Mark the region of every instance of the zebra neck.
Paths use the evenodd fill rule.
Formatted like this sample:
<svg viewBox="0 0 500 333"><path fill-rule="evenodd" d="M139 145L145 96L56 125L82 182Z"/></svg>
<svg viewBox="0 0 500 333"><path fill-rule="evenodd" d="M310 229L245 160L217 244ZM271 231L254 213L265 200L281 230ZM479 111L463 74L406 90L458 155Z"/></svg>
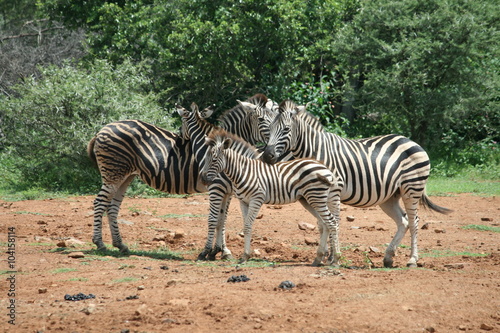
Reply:
<svg viewBox="0 0 500 333"><path fill-rule="evenodd" d="M250 158L242 155L232 149L225 149L224 153L226 157L226 162L224 170L223 170L227 177L229 177L233 183L238 183L243 179L245 175L249 173L251 168L250 164L254 163L258 163L259 161Z"/></svg>

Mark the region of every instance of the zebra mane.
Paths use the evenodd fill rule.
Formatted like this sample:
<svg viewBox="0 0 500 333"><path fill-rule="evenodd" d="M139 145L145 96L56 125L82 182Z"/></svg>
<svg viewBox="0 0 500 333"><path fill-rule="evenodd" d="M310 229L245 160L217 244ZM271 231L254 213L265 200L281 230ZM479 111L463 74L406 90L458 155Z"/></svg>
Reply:
<svg viewBox="0 0 500 333"><path fill-rule="evenodd" d="M224 142L228 137L232 142L230 148L239 152L240 154L248 156L256 156L260 154L256 148L244 140L240 137L221 128L213 130L207 137L206 143L210 146L215 144L219 142L220 143Z"/></svg>
<svg viewBox="0 0 500 333"><path fill-rule="evenodd" d="M312 114L306 110L308 104L303 107L303 112L298 109L302 107L296 105L293 101L287 99L280 103L279 108L279 112L277 116L278 117L285 112L289 112L298 119L312 127L314 129L322 132L324 128L319 118Z"/></svg>
<svg viewBox="0 0 500 333"><path fill-rule="evenodd" d="M247 99L246 102L248 102L258 106L265 107L268 100L267 96L264 95L259 93ZM234 113L243 111L243 107L239 104L234 107L230 109L223 112L218 118L218 122L221 122L227 117Z"/></svg>

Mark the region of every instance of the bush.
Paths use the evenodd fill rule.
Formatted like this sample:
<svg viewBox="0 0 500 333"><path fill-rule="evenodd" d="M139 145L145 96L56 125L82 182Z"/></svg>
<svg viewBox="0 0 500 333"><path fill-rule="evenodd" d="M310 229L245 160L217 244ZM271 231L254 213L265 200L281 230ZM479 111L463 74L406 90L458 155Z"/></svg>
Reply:
<svg viewBox="0 0 500 333"><path fill-rule="evenodd" d="M24 83L13 87L19 97L5 98L2 102L4 113L4 127L5 137L1 163L16 171L20 177L16 179L5 179L8 186L20 188L38 187L54 191L64 190L76 192L95 192L99 184L97 172L91 165L86 152L87 143L103 125L113 121L134 118L154 123L165 128L172 128L172 121L158 104L156 95L148 92L150 83L142 72L148 72L146 67L125 62L115 68L105 61L97 61L86 67L66 64L60 68L53 66L41 69L41 79L27 79Z"/></svg>

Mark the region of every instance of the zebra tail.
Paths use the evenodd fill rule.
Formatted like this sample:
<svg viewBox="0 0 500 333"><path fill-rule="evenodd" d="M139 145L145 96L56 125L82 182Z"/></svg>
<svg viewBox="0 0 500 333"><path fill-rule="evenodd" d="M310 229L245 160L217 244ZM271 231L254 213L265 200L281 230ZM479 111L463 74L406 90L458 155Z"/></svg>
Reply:
<svg viewBox="0 0 500 333"><path fill-rule="evenodd" d="M452 212L453 212L453 210L443 207L440 206L433 203L428 196L424 193L424 194L421 198L421 202L424 207L428 209L430 209L442 214L448 214Z"/></svg>
<svg viewBox="0 0 500 333"><path fill-rule="evenodd" d="M97 161L96 156L94 150L95 143L96 137L94 136L89 142L87 148L87 153L92 162L94 166L97 166Z"/></svg>

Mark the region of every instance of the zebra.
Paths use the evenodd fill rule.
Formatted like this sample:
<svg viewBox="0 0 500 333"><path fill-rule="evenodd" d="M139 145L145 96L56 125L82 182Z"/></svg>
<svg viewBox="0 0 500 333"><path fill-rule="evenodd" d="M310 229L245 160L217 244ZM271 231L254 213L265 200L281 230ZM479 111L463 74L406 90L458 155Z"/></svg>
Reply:
<svg viewBox="0 0 500 333"><path fill-rule="evenodd" d="M172 132L139 120L122 120L105 125L88 143L87 152L91 160L96 164L101 176L102 186L94 201L93 242L100 251L106 248L102 240L102 220L104 213L107 213L112 237L112 244L124 253L128 253L128 248L122 241L117 221L117 217L127 188L137 175L146 184L160 191L176 194L189 194L207 192L207 187L199 179L200 168L192 152L191 144L178 135Z"/></svg>
<svg viewBox="0 0 500 333"><path fill-rule="evenodd" d="M251 256L251 235L253 222L263 204L286 204L298 201L319 220L320 240L316 258L311 265L319 266L327 253L327 242L329 235L331 242L331 265L338 265L340 257L340 249L338 238L340 207L340 193L342 186L340 179L334 172L320 162L310 159L296 159L271 165L256 159L250 158L233 149L234 142L241 142L241 139L222 130L218 130L211 133L206 139L206 144L209 148L206 155L206 160L203 166L202 177L209 183L218 177L222 171L232 182L236 196L240 201L244 222L244 252L239 263L245 263ZM255 148L242 142L248 150L255 151Z"/></svg>
<svg viewBox="0 0 500 333"><path fill-rule="evenodd" d="M263 160L273 164L281 155L291 153L296 158L315 158L334 170L338 171L344 185L341 194L341 202L356 207L367 207L379 205L385 213L397 223L397 231L386 251L383 262L385 267L392 267L396 250L407 230L410 229L411 241L411 252L407 267L416 267L418 259L417 237L418 221L417 209L419 202L425 207L446 215L452 211L432 203L424 191L430 171L430 163L428 155L422 147L404 136L392 134L355 140L346 139L331 133L316 130L300 119L300 115L305 112L305 107L298 107L293 101L285 100L280 105L278 114L269 126L270 136L263 155ZM402 199L405 210L398 203Z"/></svg>
<svg viewBox="0 0 500 333"><path fill-rule="evenodd" d="M225 223L228 209L233 192L232 184L228 178L223 173L216 180L209 185L209 193L210 209L208 221L208 235L204 250L198 255L198 260L204 260L208 257L211 260L215 259L216 254L222 250L221 246L225 233ZM198 161L200 166L204 166L207 147L205 144L205 137L215 130L219 130L219 127L206 121L206 109L200 112L198 106L192 102L190 112L179 104L176 104L176 108L183 121L183 129L192 146L193 153ZM256 158L262 155L255 150L246 149L244 145L239 141L235 141L234 149L240 151L250 158ZM223 254L223 259L231 258L231 254L228 248ZM217 236L215 246L213 246L213 242L214 232Z"/></svg>

